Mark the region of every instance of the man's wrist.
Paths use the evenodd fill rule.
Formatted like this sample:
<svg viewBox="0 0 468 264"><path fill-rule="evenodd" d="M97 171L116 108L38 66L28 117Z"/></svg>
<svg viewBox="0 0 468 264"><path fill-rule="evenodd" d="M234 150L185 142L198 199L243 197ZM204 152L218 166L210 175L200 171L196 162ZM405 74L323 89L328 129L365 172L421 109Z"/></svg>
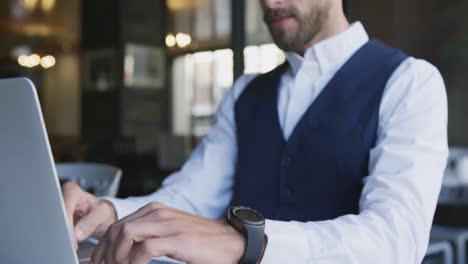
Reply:
<svg viewBox="0 0 468 264"><path fill-rule="evenodd" d="M110 201L106 200L99 200L99 201L109 214L109 218L108 219L112 222L111 224L117 221L118 219L116 209L112 203Z"/></svg>
<svg viewBox="0 0 468 264"><path fill-rule="evenodd" d="M97 203L96 208L93 210L98 210L100 213L101 217L100 224L93 234L93 236L99 237L99 238L103 236L109 227L113 224L118 220L116 210L112 203L106 200L102 200L100 199Z"/></svg>
<svg viewBox="0 0 468 264"><path fill-rule="evenodd" d="M246 240L245 236L231 225L229 223L227 220L217 220L217 222L221 224L223 227L223 229L221 229L223 233L227 234L227 240L229 241L229 245L227 248L226 252L233 257L234 264L235 263L239 263L243 256L245 252L246 248Z"/></svg>
<svg viewBox="0 0 468 264"><path fill-rule="evenodd" d="M265 227L265 219L260 213L251 208L240 206L233 206L228 209L227 219L230 225L231 225L244 237L245 243L244 251L239 263L246 264L254 264L261 260L265 246L265 235L264 231Z"/></svg>

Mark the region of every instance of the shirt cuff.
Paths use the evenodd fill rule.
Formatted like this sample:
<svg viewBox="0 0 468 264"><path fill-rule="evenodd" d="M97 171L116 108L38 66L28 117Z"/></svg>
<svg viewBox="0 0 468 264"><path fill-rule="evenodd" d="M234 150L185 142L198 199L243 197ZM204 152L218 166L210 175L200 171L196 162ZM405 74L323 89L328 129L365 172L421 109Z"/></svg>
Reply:
<svg viewBox="0 0 468 264"><path fill-rule="evenodd" d="M266 220L265 232L268 237L268 242L261 262L262 264L277 263L310 263L309 259L310 253L307 236L298 223L294 222L284 222L280 221Z"/></svg>
<svg viewBox="0 0 468 264"><path fill-rule="evenodd" d="M104 200L109 202L114 206L116 213L117 217L117 221L128 215L136 211L137 210L141 207L141 203L140 203L136 201L132 201L131 199L122 199L110 197L99 197L100 200Z"/></svg>

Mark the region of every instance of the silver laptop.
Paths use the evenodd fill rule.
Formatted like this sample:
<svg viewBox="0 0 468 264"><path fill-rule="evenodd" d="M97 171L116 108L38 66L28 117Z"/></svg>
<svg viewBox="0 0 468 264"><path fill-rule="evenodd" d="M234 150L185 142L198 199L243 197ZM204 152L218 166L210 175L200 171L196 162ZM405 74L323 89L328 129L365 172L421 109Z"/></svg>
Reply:
<svg viewBox="0 0 468 264"><path fill-rule="evenodd" d="M0 247L0 263L45 263L56 264L87 263L94 247L89 244L81 245L80 260L74 249L57 176L36 90L32 82L25 78L0 80ZM170 263L157 261L153 263Z"/></svg>

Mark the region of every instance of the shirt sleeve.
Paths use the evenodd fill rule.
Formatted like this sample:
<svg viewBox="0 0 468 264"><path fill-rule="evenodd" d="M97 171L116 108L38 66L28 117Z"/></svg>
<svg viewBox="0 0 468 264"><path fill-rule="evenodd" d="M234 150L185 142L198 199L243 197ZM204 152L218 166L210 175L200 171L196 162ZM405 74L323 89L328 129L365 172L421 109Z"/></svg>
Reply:
<svg viewBox="0 0 468 264"><path fill-rule="evenodd" d="M234 117L234 105L235 101L247 84L253 79L254 75L244 75L239 78L223 98L216 115L216 121L210 132L197 147L184 165L181 170L167 177L160 189L150 195L137 197L130 197L126 199L119 199L107 197L100 198L110 201L114 205L119 219L134 212L139 208L151 202L156 201L187 212L209 218L218 218L223 216L232 199L233 191L233 181L237 151L236 128Z"/></svg>
<svg viewBox="0 0 468 264"><path fill-rule="evenodd" d="M266 220L268 243L262 263L309 263L332 264L345 263L368 264L421 263L427 249L430 230L448 154L447 139L447 103L445 87L441 75L435 67L424 61L409 58L400 65L387 84L379 113L379 128L377 145L370 151L369 176L364 179L364 187L360 199L360 213L356 215L346 215L333 220L316 222L286 222Z"/></svg>

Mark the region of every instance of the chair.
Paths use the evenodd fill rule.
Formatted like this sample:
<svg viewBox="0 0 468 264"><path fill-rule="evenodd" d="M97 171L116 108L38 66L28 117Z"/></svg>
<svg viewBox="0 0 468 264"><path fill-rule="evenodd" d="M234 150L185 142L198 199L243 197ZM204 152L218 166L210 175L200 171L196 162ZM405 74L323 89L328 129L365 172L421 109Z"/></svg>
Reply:
<svg viewBox="0 0 468 264"><path fill-rule="evenodd" d="M426 254L422 262L422 264L454 264L454 254L453 249L449 241L443 240L431 240L428 247Z"/></svg>
<svg viewBox="0 0 468 264"><path fill-rule="evenodd" d="M69 180L75 182L83 189L92 193L97 196L103 196L116 197L122 173L121 169L113 166L96 163L58 163L56 166L57 172L59 179Z"/></svg>
<svg viewBox="0 0 468 264"><path fill-rule="evenodd" d="M458 227L449 227L443 226L433 225L431 231L431 240L445 240L450 242L453 247L454 253L455 264L467 264L468 235L468 228Z"/></svg>
<svg viewBox="0 0 468 264"><path fill-rule="evenodd" d="M468 227L468 171L462 167L466 167L466 159L468 156L468 148L458 147L450 147L447 167L444 173L443 184L438 199L437 209L436 210L433 223L440 226L455 227Z"/></svg>
<svg viewBox="0 0 468 264"><path fill-rule="evenodd" d="M459 175L464 172L457 170L459 166L459 162L463 159L467 157L468 157L468 148L464 147L450 147L449 150L449 155L448 157L446 169L444 173L444 184L448 184L451 185L455 184L460 183L461 178L465 178L463 177L467 175Z"/></svg>

